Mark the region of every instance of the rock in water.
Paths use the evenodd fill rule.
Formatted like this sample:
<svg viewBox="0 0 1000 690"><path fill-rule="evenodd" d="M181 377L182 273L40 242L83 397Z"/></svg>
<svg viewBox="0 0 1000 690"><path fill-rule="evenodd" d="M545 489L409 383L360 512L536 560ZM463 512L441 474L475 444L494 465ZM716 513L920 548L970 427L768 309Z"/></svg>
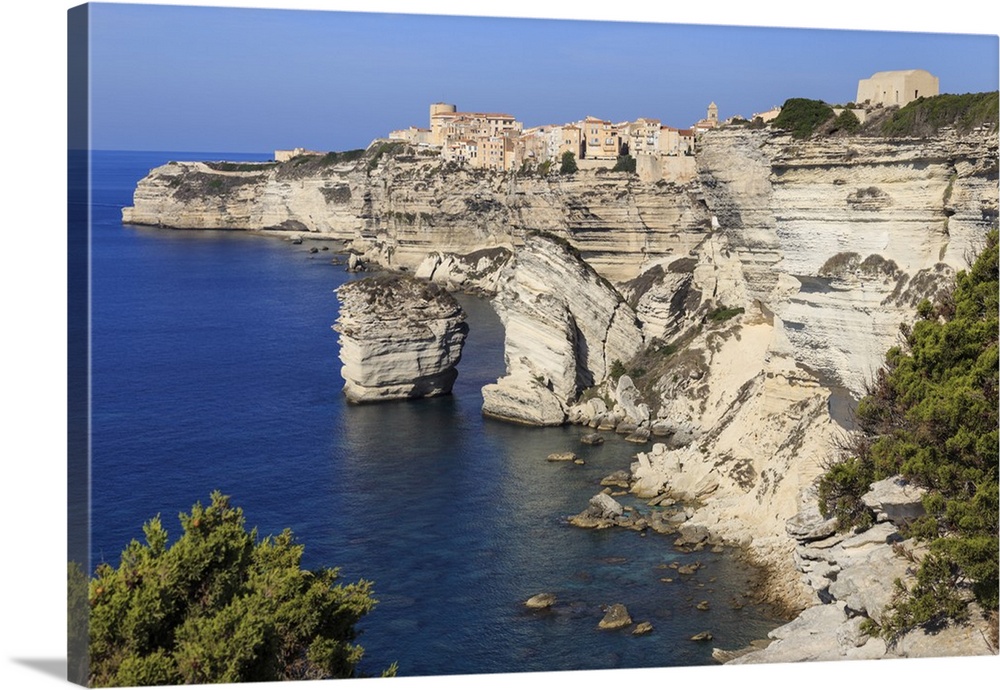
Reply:
<svg viewBox="0 0 1000 690"><path fill-rule="evenodd" d="M599 624L599 628L612 630L628 626L632 624L632 620L626 608L623 604L616 603L609 606L606 611L604 617Z"/></svg>
<svg viewBox="0 0 1000 690"><path fill-rule="evenodd" d="M541 593L533 596L524 602L527 608L537 610L549 608L556 602L556 598L555 594L549 593Z"/></svg>
<svg viewBox="0 0 1000 690"><path fill-rule="evenodd" d="M647 621L645 621L637 624L632 631L632 635L644 635L649 633L653 631L653 627L651 623Z"/></svg>
<svg viewBox="0 0 1000 690"><path fill-rule="evenodd" d="M464 311L455 299L441 287L426 281L406 276L375 276L343 285L336 291L340 304L340 315L334 328L340 335L341 373L345 381L344 391L349 401L357 403L436 396L451 393L468 328Z"/></svg>
<svg viewBox="0 0 1000 690"><path fill-rule="evenodd" d="M547 456L547 461L552 462L569 462L577 460L578 456L572 452L556 452L558 453L553 453Z"/></svg>

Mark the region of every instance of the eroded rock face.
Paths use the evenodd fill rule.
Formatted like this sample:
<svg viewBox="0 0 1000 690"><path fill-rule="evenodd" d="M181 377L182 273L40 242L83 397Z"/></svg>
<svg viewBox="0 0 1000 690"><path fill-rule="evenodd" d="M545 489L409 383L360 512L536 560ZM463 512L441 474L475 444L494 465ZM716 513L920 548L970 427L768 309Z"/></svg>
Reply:
<svg viewBox="0 0 1000 690"><path fill-rule="evenodd" d="M451 393L468 328L464 311L451 295L437 285L406 276L374 276L342 285L336 292L340 303L340 315L334 328L340 335L340 358L343 363L341 373L345 381L344 391L349 401L357 403L436 396Z"/></svg>
<svg viewBox="0 0 1000 690"><path fill-rule="evenodd" d="M483 412L489 416L536 425L558 425L565 421L568 410L581 391L605 379L614 360L627 361L642 345L642 332L634 312L610 283L603 279L564 242L544 235L533 235L528 238L501 276L493 304L505 327L505 355L507 374L496 383L483 387Z"/></svg>
<svg viewBox="0 0 1000 690"><path fill-rule="evenodd" d="M946 284L997 213L996 135L958 136L946 133L931 139L834 138L797 141L786 135L729 128L711 132L703 138L698 157L706 203L716 217L726 246L719 254L700 261L694 277L707 276L713 265L719 281L711 288L726 304L764 305L782 336L780 351L859 395L888 348L896 344L900 322L912 320L915 304ZM738 270L722 269L736 257Z"/></svg>
<svg viewBox="0 0 1000 690"><path fill-rule="evenodd" d="M698 200L697 184L645 180L629 173L582 171L572 175L526 176L446 165L437 151L389 143L392 153L375 155L387 142L375 141L360 160L321 155L282 163L219 167L197 162L173 162L155 169L138 184L131 206L123 210L123 222L177 228L273 230L325 233L350 242L365 259L388 268L416 270L431 255L439 255L422 269L443 281L462 280L480 270L478 256L469 268L461 257L497 247L516 248L529 228L572 237L601 274L615 280L631 280L642 271L641 254L662 258L685 254L702 240L709 227L704 205ZM448 256L460 257L455 266Z"/></svg>

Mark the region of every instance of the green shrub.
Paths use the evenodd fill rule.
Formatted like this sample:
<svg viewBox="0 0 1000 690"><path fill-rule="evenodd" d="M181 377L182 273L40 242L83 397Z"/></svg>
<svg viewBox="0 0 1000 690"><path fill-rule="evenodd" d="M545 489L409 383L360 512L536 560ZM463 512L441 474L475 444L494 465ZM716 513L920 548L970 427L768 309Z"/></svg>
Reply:
<svg viewBox="0 0 1000 690"><path fill-rule="evenodd" d="M745 309L742 307L730 308L724 306L720 306L708 314L709 319L714 322L724 322L735 316L745 313Z"/></svg>
<svg viewBox="0 0 1000 690"><path fill-rule="evenodd" d="M559 174L572 174L577 172L578 168L575 155L571 151L567 151L562 154Z"/></svg>
<svg viewBox="0 0 1000 690"><path fill-rule="evenodd" d="M290 530L258 541L256 530L246 531L242 510L231 506L227 497L215 491L207 508L196 503L190 514L180 516L184 534L168 548L168 536L157 516L144 525L145 545L134 539L122 553L119 567L101 564L89 584L89 649L91 686L156 685L352 677L364 650L355 644L355 624L376 605L370 581L341 585L337 569L307 571L300 568L303 547L295 543Z"/></svg>
<svg viewBox="0 0 1000 690"><path fill-rule="evenodd" d="M635 158L627 154L618 157L615 165L612 169L613 172L617 172L636 173L636 162Z"/></svg>
<svg viewBox="0 0 1000 690"><path fill-rule="evenodd" d="M871 482L899 474L928 491L923 503L928 516L910 527L910 536L928 541L929 554L919 566L913 588L901 587L882 630L890 639L915 626L962 618L966 607L957 590L959 582L971 582L972 595L984 609L995 611L998 605L998 542L997 517L1000 505L998 486L998 370L1000 366L998 355L998 236L995 227L989 234L985 247L969 270L958 273L952 293L936 306L926 299L917 307L920 318L906 334L906 345L888 350L885 363L855 411L859 430L845 457L833 465L821 479L820 496L825 510L836 515L842 527L864 524L871 519L858 503Z"/></svg>
<svg viewBox="0 0 1000 690"><path fill-rule="evenodd" d="M790 131L794 137L800 139L809 137L819 126L833 117L833 109L823 101L800 98L793 98L785 101L778 116L771 123L771 127Z"/></svg>
<svg viewBox="0 0 1000 690"><path fill-rule="evenodd" d="M833 120L833 131L838 132L845 132L851 134L856 133L861 127L861 122L853 111L849 109L845 109Z"/></svg>
<svg viewBox="0 0 1000 690"><path fill-rule="evenodd" d="M960 95L946 94L927 98L921 97L901 108L890 116L881 126L881 133L886 136L931 136L943 127L951 126L964 133L978 126L991 125L993 131L997 131L998 117L998 91L984 93L964 94Z"/></svg>

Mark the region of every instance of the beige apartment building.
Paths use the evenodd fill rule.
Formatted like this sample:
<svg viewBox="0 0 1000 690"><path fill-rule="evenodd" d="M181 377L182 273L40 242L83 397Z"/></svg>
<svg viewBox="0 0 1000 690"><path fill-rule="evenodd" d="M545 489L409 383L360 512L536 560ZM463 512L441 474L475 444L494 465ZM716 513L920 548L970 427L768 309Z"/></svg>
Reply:
<svg viewBox="0 0 1000 690"><path fill-rule="evenodd" d="M694 148L695 133L693 129L680 129L668 126L662 126L660 132L660 149L662 154L670 156L685 155L693 154Z"/></svg>
<svg viewBox="0 0 1000 690"><path fill-rule="evenodd" d="M630 154L634 156L638 155L659 153L661 149L660 135L661 129L661 122L655 119L645 118L640 118L633 122L625 123L619 130L627 133L623 138L623 146L627 146Z"/></svg>
<svg viewBox="0 0 1000 690"><path fill-rule="evenodd" d="M546 125L526 129L515 142L514 155L517 166L526 161L539 163L546 160L559 161L565 152L571 152L576 158L581 158L581 131L578 126L571 124L563 125Z"/></svg>
<svg viewBox="0 0 1000 690"><path fill-rule="evenodd" d="M620 155L621 147L621 138L617 129L610 121L600 119L593 116L589 116L576 124L580 127L583 141L581 158L588 159L595 159L614 160Z"/></svg>
<svg viewBox="0 0 1000 690"><path fill-rule="evenodd" d="M523 125L511 115L503 113L459 112L454 104L436 103L430 106L430 126L432 143L443 145L447 139L467 137L475 138L480 137L517 136L523 129Z"/></svg>
<svg viewBox="0 0 1000 690"><path fill-rule="evenodd" d="M939 95L939 79L925 70L915 69L909 70L877 72L867 79L859 80L856 102L859 105L866 103L873 106L888 106L897 105L901 107L920 97L929 97Z"/></svg>

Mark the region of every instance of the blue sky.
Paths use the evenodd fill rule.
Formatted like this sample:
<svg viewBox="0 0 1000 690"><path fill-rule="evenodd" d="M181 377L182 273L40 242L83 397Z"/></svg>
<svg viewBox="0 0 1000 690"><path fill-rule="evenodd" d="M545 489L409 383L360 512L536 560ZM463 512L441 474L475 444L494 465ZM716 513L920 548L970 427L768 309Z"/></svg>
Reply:
<svg viewBox="0 0 1000 690"><path fill-rule="evenodd" d="M649 116L683 128L702 117L710 100L718 104L721 117L764 110L791 97L817 98L833 103L854 100L858 80L880 70L924 68L939 76L943 92L958 93L997 90L998 37L989 35L714 26L686 24L468 17L271 9L102 4L92 4L91 83L94 148L187 151L266 151L297 146L326 150L358 148L398 127L427 126L428 105L438 100L457 104L461 110L510 112L527 126L571 121L591 114L616 121Z"/></svg>

